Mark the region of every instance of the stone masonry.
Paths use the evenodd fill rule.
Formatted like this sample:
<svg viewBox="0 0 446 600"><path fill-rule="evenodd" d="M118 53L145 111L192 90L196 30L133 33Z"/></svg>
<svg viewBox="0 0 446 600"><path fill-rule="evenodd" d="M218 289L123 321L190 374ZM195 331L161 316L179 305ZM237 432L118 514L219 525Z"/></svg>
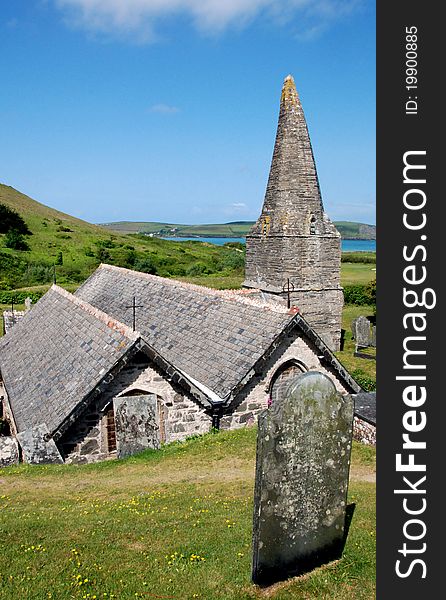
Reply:
<svg viewBox="0 0 446 600"><path fill-rule="evenodd" d="M283 366L293 363L298 364L304 372L320 371L330 378L339 392L345 395L348 391L344 383L330 370L321 364L314 349L309 341L305 340L302 336L292 333L276 350L273 355L269 358L262 371L250 384L243 389L230 406L226 415L221 420L221 429L235 429L256 423L258 416L269 404L271 384L274 378Z"/></svg>
<svg viewBox="0 0 446 600"><path fill-rule="evenodd" d="M340 235L324 211L313 153L303 111L292 76L288 76L283 85L277 134L262 213L246 239L246 250L245 287L260 289L264 292L285 297L284 288L289 280L293 287L291 294L292 303L299 307L301 313L332 350L339 350L343 296L340 284L340 270L341 248Z"/></svg>
<svg viewBox="0 0 446 600"><path fill-rule="evenodd" d="M66 463L82 463L93 462L115 456L116 452L110 452L107 445L106 424L106 409L112 403L114 398L135 394L155 394L162 406L165 417L165 439L166 443L184 439L188 436L209 432L211 425L211 419L200 406L187 397L177 388L165 379L159 370L142 354L138 354L115 378L107 388L106 392L100 394L90 406L87 412L73 424L59 442Z"/></svg>

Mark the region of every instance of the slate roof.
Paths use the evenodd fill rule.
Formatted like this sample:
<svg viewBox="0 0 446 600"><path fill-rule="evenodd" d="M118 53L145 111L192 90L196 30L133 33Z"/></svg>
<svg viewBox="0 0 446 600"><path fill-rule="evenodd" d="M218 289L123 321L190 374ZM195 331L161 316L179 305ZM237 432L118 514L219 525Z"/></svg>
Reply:
<svg viewBox="0 0 446 600"><path fill-rule="evenodd" d="M355 414L366 421L376 426L376 392L360 392L354 396L355 410Z"/></svg>
<svg viewBox="0 0 446 600"><path fill-rule="evenodd" d="M117 321L57 286L53 286L8 334L0 339L0 368L17 428L19 432L43 423L47 424L52 434L80 403L136 343L139 335Z"/></svg>
<svg viewBox="0 0 446 600"><path fill-rule="evenodd" d="M282 307L267 307L260 301L246 299L243 295L228 291L220 291L108 265L101 265L77 291L75 295L124 323L131 324L133 315L132 306L133 296L142 308L136 308L136 327L147 344L153 348L178 369L205 386L223 400L245 376L295 316Z"/></svg>

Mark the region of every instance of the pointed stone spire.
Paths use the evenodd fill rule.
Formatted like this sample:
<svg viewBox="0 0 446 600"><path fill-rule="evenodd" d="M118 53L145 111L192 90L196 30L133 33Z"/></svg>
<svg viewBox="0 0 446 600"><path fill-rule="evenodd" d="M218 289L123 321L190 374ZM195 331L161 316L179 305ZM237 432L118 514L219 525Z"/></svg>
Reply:
<svg viewBox="0 0 446 600"><path fill-rule="evenodd" d="M279 119L272 161L261 215L246 238L246 261L244 286L262 290L264 297L271 295L282 297L289 295L292 302L332 349L337 349L339 345L343 297L340 285L340 260L341 256L340 235L324 211L313 152L303 110L292 75L288 75L284 81L281 95Z"/></svg>
<svg viewBox="0 0 446 600"><path fill-rule="evenodd" d="M339 235L324 214L316 167L304 113L296 88L293 77L289 74L284 80L281 97L279 118L274 150L262 213L252 233L263 233L268 229L270 235L279 234L295 234L306 235L316 233Z"/></svg>

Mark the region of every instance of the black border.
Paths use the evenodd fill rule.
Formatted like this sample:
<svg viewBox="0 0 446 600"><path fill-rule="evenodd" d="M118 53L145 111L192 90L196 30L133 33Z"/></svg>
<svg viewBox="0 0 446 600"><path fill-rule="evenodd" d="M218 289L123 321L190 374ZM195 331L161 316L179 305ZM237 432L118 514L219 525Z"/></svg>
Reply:
<svg viewBox="0 0 446 600"><path fill-rule="evenodd" d="M443 222L445 193L441 188L442 171L446 171L441 163L444 152L441 146L444 123L442 90L444 75L444 27L440 13L441 3L407 0L377 1L377 290L378 348L377 373L378 403L377 456L377 598L384 600L391 598L443 598L443 537L446 532L442 484L444 477L443 455L446 438L445 395L442 389L442 376L446 371L442 339L446 332L442 311L441 276L444 270L442 258L446 232ZM416 439L427 441L427 449L417 453L427 466L425 483L427 507L421 518L427 525L426 537L418 542L406 542L414 548L426 542L426 552L412 555L413 559L420 558L426 563L426 577L422 579L422 566L417 564L405 579L396 575L395 564L398 558L403 559L401 570L407 569L411 559L398 553L404 541L403 524L411 517L404 513L401 496L393 492L402 487L402 474L395 471L395 455L401 452L403 427L401 418L407 409L402 400L402 391L406 383L394 379L402 373L403 339L408 335L403 326L403 314L411 311L403 306L403 271L406 264L402 251L404 245L411 247L419 243L420 232L409 232L403 225L403 195L406 188L403 183L403 154L411 150L426 150L426 185L422 187L427 192L425 242L427 253L426 265L428 275L424 286L434 288L437 296L437 307L425 311L428 324L426 330L426 355L427 399L424 406L427 416L427 426ZM405 29L416 25L418 32L418 88L417 92L418 110L417 115L407 115L405 109L408 92L405 79Z"/></svg>

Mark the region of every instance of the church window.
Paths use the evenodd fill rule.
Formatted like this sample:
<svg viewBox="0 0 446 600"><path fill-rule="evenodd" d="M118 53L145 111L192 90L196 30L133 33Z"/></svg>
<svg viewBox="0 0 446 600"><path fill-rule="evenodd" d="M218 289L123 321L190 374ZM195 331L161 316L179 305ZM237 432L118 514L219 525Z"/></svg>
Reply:
<svg viewBox="0 0 446 600"><path fill-rule="evenodd" d="M282 395L294 376L299 375L305 372L304 367L298 363L293 361L294 362L288 362L279 367L271 382L269 404L270 405L279 400Z"/></svg>

